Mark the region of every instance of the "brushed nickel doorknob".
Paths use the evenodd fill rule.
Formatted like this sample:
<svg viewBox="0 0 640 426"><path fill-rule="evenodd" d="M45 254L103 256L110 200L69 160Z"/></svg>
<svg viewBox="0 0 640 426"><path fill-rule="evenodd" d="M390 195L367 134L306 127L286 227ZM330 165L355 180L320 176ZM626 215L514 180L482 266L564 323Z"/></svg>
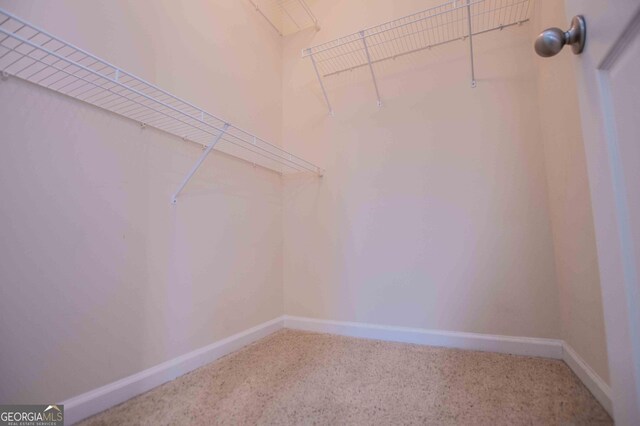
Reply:
<svg viewBox="0 0 640 426"><path fill-rule="evenodd" d="M579 54L583 51L586 39L586 23L583 16L579 15L573 17L570 28L565 32L558 28L550 28L544 31L536 38L534 46L537 54L543 57L550 57L559 53L566 44L571 45L574 54Z"/></svg>

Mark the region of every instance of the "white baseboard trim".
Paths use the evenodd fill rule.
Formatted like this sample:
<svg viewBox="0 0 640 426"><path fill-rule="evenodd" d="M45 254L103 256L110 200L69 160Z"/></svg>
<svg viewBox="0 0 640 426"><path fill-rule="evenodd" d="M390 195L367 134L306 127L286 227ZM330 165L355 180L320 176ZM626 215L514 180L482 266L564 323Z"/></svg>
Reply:
<svg viewBox="0 0 640 426"><path fill-rule="evenodd" d="M563 359L565 362L578 377L611 416L613 419L613 409L611 388L578 354L569 344L563 341Z"/></svg>
<svg viewBox="0 0 640 426"><path fill-rule="evenodd" d="M347 336L417 344L491 352L495 352L558 359L563 359L563 348L561 340L550 339L493 335L474 333L458 332L378 325L365 323L336 321L290 316L284 316L284 323L285 328L334 334Z"/></svg>
<svg viewBox="0 0 640 426"><path fill-rule="evenodd" d="M187 373L273 333L283 328L284 317L279 317L228 337L212 344L183 355L122 379L64 401L65 424L72 424L98 413Z"/></svg>
<svg viewBox="0 0 640 426"><path fill-rule="evenodd" d="M564 360L607 411L612 415L611 389L598 375L567 343L562 340L494 335L378 325L365 323L326 320L285 315L266 322L224 339L122 379L64 401L65 415L65 424L72 424L105 410L218 359L279 330L285 328L388 341L520 355L541 357Z"/></svg>
<svg viewBox="0 0 640 426"><path fill-rule="evenodd" d="M341 335L346 336L443 347L549 358L563 360L579 378L609 414L613 417L611 389L598 375L567 343L562 340L482 334L377 325L365 323L336 321L292 316L284 316L284 327L293 329Z"/></svg>

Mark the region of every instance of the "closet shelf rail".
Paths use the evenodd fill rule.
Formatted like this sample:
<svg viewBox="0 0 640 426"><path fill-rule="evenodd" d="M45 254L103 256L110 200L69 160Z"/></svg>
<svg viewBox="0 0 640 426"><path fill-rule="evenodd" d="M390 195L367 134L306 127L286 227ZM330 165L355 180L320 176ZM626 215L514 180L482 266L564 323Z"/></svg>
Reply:
<svg viewBox="0 0 640 426"><path fill-rule="evenodd" d="M73 45L68 43L0 8L0 72L3 79L14 76L139 122L143 127L150 126L203 146L205 152L172 199L174 203L178 195L214 146L221 151L249 162L284 174L302 172L309 172L322 176L323 170L317 166L225 121L188 102Z"/></svg>
<svg viewBox="0 0 640 426"><path fill-rule="evenodd" d="M375 84L376 94L378 90L374 66L375 64L456 41L468 41L471 60L471 86L475 87L475 73L473 67L473 37L489 32L521 24L529 20L532 0L452 0L441 5L391 21L318 45L303 50L302 56L310 58L319 81L330 113L332 109L323 82L323 78L360 68L369 67ZM381 105L380 95L377 103Z"/></svg>

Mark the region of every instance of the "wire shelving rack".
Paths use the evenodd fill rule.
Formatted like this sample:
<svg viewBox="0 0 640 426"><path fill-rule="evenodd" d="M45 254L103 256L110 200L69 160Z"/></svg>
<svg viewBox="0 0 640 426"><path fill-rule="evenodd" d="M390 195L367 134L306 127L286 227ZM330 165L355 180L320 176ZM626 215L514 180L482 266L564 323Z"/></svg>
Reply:
<svg viewBox="0 0 640 426"><path fill-rule="evenodd" d="M2 79L14 76L139 122L143 127L150 126L203 146L205 151L172 198L173 203L207 156L214 147L228 154L283 174L301 172L309 172L322 176L323 169L219 118L192 104L83 50L48 33L5 11L0 8L0 72Z"/></svg>
<svg viewBox="0 0 640 426"><path fill-rule="evenodd" d="M473 58L473 38L478 35L528 22L532 6L533 0L452 0L441 5L385 23L303 50L302 56L310 58L331 114L333 111L323 82L323 78L360 68L369 68L377 98L378 106L382 105L374 64L460 40L468 42L470 54L471 72L471 87L476 86Z"/></svg>
<svg viewBox="0 0 640 426"><path fill-rule="evenodd" d="M271 25L281 36L289 35L307 28L314 27L319 31L319 26L318 21L310 8L304 0L249 0L255 8Z"/></svg>

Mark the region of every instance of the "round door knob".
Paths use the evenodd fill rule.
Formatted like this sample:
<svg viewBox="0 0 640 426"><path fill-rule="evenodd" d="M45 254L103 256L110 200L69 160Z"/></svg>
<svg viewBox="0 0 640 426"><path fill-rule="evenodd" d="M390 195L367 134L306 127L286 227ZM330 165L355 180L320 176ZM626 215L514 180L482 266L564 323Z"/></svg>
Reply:
<svg viewBox="0 0 640 426"><path fill-rule="evenodd" d="M558 28L550 28L544 31L536 38L534 46L537 54L543 57L550 57L559 53L566 44L571 45L574 53L579 54L583 51L586 38L586 24L584 18L579 15L573 18L571 24L571 28L565 32Z"/></svg>

